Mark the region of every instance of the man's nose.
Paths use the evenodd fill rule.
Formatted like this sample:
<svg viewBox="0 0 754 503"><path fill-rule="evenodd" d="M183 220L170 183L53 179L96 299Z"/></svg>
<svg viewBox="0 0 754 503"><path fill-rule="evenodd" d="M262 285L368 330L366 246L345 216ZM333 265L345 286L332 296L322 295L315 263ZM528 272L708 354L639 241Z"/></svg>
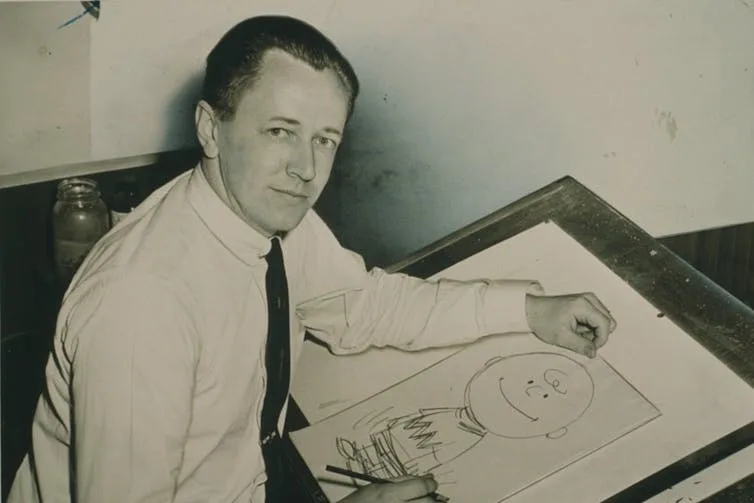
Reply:
<svg viewBox="0 0 754 503"><path fill-rule="evenodd" d="M289 174L297 177L306 182L313 180L316 175L316 164L314 150L313 146L310 144L301 145L297 150L296 154L289 164L288 169Z"/></svg>

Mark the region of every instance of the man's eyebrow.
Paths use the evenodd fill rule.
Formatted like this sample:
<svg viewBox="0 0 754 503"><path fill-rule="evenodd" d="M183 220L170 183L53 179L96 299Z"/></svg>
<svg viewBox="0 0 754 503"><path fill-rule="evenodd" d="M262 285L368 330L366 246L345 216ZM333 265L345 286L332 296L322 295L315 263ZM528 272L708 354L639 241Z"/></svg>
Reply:
<svg viewBox="0 0 754 503"><path fill-rule="evenodd" d="M290 125L300 126L300 122L297 120L281 116L276 116L269 119L271 121L279 121L284 122Z"/></svg>
<svg viewBox="0 0 754 503"><path fill-rule="evenodd" d="M298 120L282 116L274 116L269 119L270 122L276 121L280 121L292 126L299 126L302 124ZM343 133L338 129L333 127L328 126L322 129L324 130L322 131L342 137Z"/></svg>
<svg viewBox="0 0 754 503"><path fill-rule="evenodd" d="M325 126L324 131L342 137L343 135L341 131L335 128L331 127L326 127Z"/></svg>

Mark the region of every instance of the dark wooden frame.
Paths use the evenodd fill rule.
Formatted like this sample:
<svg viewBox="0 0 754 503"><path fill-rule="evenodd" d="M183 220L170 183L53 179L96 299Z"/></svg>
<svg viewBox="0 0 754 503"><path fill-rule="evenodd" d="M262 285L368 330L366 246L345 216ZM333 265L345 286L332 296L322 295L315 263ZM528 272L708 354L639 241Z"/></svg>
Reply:
<svg viewBox="0 0 754 503"><path fill-rule="evenodd" d="M565 177L420 250L387 269L427 278L472 255L546 221L552 221L625 281L638 293L674 322L750 385L754 387L754 311L691 266L572 177ZM722 459L754 443L754 420L747 425L702 448L613 496L609 502L633 502L645 500ZM736 486L743 493L749 493L744 484L754 493L754 481L750 477ZM721 491L718 496L710 497L708 501L731 501L729 492ZM298 422L294 418L292 428L300 427L307 423L298 410Z"/></svg>

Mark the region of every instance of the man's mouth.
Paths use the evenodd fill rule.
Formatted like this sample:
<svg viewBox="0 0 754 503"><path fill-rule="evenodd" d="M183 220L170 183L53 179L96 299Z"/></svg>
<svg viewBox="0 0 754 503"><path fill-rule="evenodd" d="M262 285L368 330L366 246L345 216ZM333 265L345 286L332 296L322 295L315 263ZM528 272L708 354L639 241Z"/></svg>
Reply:
<svg viewBox="0 0 754 503"><path fill-rule="evenodd" d="M299 192L294 190L283 189L277 188L272 188L272 190L276 192L290 197L296 199L307 199L308 197L306 193Z"/></svg>

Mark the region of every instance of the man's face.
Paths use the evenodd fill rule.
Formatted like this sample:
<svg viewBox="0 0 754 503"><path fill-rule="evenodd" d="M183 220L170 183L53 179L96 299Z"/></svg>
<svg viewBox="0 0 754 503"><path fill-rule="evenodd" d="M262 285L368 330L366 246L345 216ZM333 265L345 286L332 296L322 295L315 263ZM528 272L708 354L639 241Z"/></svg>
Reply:
<svg viewBox="0 0 754 503"><path fill-rule="evenodd" d="M540 436L556 436L564 433L566 427L581 416L590 405L594 392L594 384L591 377L584 367L568 357L554 353L529 353L492 360L472 378L467 388L467 403L473 415L487 431L496 435L512 438L526 438Z"/></svg>
<svg viewBox="0 0 754 503"><path fill-rule="evenodd" d="M217 141L219 165L231 208L252 227L265 236L294 229L317 200L329 178L337 149L341 141L347 117L348 95L333 70L318 71L307 64L280 50L272 50L265 53L259 78L245 94L240 102L233 121L219 122Z"/></svg>

